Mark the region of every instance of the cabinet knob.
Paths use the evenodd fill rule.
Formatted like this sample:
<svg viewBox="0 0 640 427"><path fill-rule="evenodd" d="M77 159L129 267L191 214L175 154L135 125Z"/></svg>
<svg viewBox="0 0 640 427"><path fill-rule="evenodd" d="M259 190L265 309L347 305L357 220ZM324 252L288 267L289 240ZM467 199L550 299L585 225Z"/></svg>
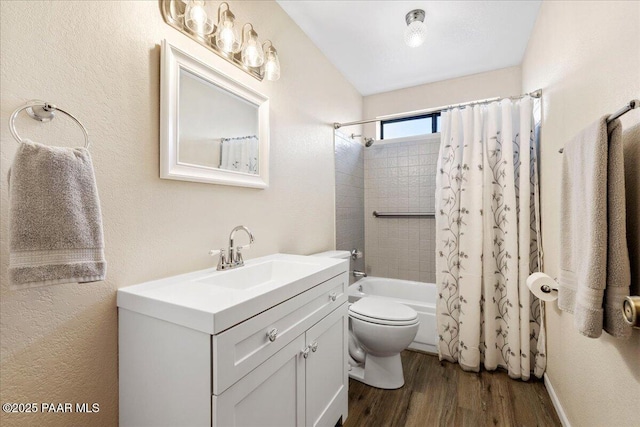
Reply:
<svg viewBox="0 0 640 427"><path fill-rule="evenodd" d="M310 346L312 352L316 352L318 349L318 342L316 341L314 341Z"/></svg>
<svg viewBox="0 0 640 427"><path fill-rule="evenodd" d="M330 300L332 301L336 301L337 297L337 293L335 292L331 292L329 295Z"/></svg>
<svg viewBox="0 0 640 427"><path fill-rule="evenodd" d="M267 332L267 334L269 341L273 342L277 339L277 335L278 331L277 328L273 328Z"/></svg>
<svg viewBox="0 0 640 427"><path fill-rule="evenodd" d="M310 346L306 346L301 352L303 356L305 359L308 358L310 350Z"/></svg>

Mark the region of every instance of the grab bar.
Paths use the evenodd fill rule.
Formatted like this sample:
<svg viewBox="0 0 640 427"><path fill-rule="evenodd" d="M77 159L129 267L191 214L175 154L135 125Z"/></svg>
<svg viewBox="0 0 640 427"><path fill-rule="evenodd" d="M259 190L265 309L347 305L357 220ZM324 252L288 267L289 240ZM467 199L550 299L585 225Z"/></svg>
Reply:
<svg viewBox="0 0 640 427"><path fill-rule="evenodd" d="M407 218L411 217L426 218L434 218L436 213L430 212L383 212L373 211L373 216L376 217L399 218Z"/></svg>

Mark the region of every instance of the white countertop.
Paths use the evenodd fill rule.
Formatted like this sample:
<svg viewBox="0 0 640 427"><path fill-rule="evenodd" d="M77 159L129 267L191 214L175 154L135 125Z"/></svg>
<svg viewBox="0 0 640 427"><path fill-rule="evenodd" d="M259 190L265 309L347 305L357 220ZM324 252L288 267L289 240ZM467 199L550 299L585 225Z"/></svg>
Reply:
<svg viewBox="0 0 640 427"><path fill-rule="evenodd" d="M119 308L129 310L214 335L231 327L348 270L349 266L348 260L322 257L281 254L275 254L246 261L245 266L225 271L216 271L215 267L185 274L148 282L119 289L117 293L117 304ZM254 272L264 272L270 262L275 266L268 279L263 281L258 285L247 289L234 285L239 281L256 279Z"/></svg>

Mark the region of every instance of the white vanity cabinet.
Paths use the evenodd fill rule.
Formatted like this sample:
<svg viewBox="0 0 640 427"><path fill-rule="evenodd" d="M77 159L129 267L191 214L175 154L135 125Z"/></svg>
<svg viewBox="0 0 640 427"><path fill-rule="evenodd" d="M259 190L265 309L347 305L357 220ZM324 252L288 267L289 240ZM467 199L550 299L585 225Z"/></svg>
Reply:
<svg viewBox="0 0 640 427"><path fill-rule="evenodd" d="M218 396L213 396L213 418L215 426L335 426L340 419L346 419L348 382L346 366L347 324L346 303L342 305L303 334L292 341L263 364Z"/></svg>
<svg viewBox="0 0 640 427"><path fill-rule="evenodd" d="M165 319L150 307L168 291L163 281L149 282L144 289L134 287L118 296L119 320L120 426L230 426L333 426L347 418L348 368L347 355L348 333L347 298L348 277L345 264L311 276L313 280L302 288L294 288L297 293L263 310L254 300L255 313L224 330L216 331L215 322L209 330L199 330L196 324L174 306L162 307L168 313ZM237 292L217 296L231 300L239 298Z"/></svg>

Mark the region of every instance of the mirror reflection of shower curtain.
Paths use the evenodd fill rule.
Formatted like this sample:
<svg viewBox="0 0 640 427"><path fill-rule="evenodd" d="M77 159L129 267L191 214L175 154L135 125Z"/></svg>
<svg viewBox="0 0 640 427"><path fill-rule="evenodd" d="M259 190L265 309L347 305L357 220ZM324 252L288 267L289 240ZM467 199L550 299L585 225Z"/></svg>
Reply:
<svg viewBox="0 0 640 427"><path fill-rule="evenodd" d="M510 377L528 379L531 372L540 378L546 368L544 305L530 293L525 283L529 274L541 270L537 157L538 135L536 121L540 114L529 96L515 102L509 100L448 111L442 114L442 137L436 179L436 281L438 288L437 313L439 358L459 363L464 370L479 371L482 364L488 371L501 367L507 369Z"/></svg>
<svg viewBox="0 0 640 427"><path fill-rule="evenodd" d="M221 156L220 169L235 171L245 173L258 174L258 164L259 148L258 139L255 135L242 137L234 138L221 138Z"/></svg>

